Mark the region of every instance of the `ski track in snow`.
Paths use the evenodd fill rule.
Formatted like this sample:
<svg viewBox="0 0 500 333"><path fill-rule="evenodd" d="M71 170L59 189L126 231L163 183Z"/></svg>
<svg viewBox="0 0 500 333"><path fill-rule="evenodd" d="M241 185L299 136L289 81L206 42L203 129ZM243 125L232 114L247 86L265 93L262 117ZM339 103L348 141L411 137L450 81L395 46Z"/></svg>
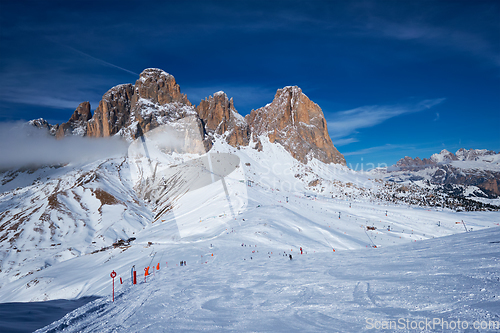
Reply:
<svg viewBox="0 0 500 333"><path fill-rule="evenodd" d="M367 332L365 318L379 320L397 320L402 317L417 320L440 318L447 320L468 320L471 324L476 320L500 320L500 263L498 252L500 228L490 230L480 231L380 249L342 251L338 253L322 253L294 254L293 261L274 251L269 259L268 249L257 246L259 253L251 253L252 248L237 245L212 248L218 260L203 264L193 262L184 267L171 267L162 269L145 283L134 286L124 284L113 304L109 297L96 300L72 312L62 319L46 327L38 332L113 332L120 331L137 332L147 329L155 331L214 331L303 332L333 331L338 332Z"/></svg>

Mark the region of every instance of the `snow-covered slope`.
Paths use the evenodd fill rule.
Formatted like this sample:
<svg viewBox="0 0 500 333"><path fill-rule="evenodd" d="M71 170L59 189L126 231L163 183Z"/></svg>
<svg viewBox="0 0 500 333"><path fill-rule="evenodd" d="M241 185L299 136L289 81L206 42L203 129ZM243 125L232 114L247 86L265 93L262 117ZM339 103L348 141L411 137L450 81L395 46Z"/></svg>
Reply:
<svg viewBox="0 0 500 333"><path fill-rule="evenodd" d="M263 145L262 153L248 146L237 149L220 140L215 141L210 154L178 153L165 148L165 141L153 132L132 144L128 156L79 166L68 165L57 169L43 169L49 179L39 179L31 185L5 192L1 195L2 215L2 264L0 296L3 301L30 301L93 295L106 296L107 274L97 273L113 269L127 272L133 264L147 266L145 259L152 253L167 253L174 262L180 260L174 253L216 241L237 239L235 244L246 243L272 248L273 252L302 247L318 252L328 252L387 246L417 241L466 231L464 225L454 223L464 220L467 227L475 230L493 226L499 214L492 212L463 214L441 209L437 211L378 200L375 194L387 192L385 184L370 180L368 176L337 165L327 165L315 160L306 165L300 163L279 145L270 143L264 136L260 138ZM190 262L207 253L195 251L189 255ZM72 270L70 279L61 274L61 270Z"/></svg>
<svg viewBox="0 0 500 333"><path fill-rule="evenodd" d="M58 330L67 325L70 331L105 331L104 323L117 330L135 331L150 325L159 329L199 330L204 324L210 330L276 331L295 330L318 331L338 323L339 331L358 330L369 313L381 319L403 314L416 317L442 313L448 306L457 310L460 303L452 297L452 285L477 273L480 280L459 288L463 302L475 310L468 318L485 318L494 314L490 302L499 289L476 290L478 283L493 286L489 281L497 278L498 263L493 255L482 255L457 278L451 270L460 267L475 250L486 251L481 242L492 241L500 221L498 211L457 212L446 208L419 207L388 199L396 191L370 173L355 172L343 166L312 160L305 165L297 161L282 146L261 135L261 151L253 149L255 142L237 149L218 136L209 153L204 153L193 123L177 123L150 132L130 145L128 155L90 163L3 173L0 206L1 249L0 298L2 302L20 302L104 296L50 327ZM114 270L125 283L114 282L119 296L115 305L110 305L111 285L110 273ZM146 284L130 287L130 271L134 266L140 281L144 282L144 269L150 266ZM457 250L458 237L437 243L436 238L465 233L466 247ZM434 293L445 287L446 293L436 298L440 306L431 305ZM482 229L493 230L492 235L478 234L479 240L473 236ZM437 274L430 287L423 276ZM466 288L472 288L477 296L466 298ZM180 261L186 261L187 267L179 267ZM413 302L405 302L406 297L415 298ZM96 322L94 316L104 318Z"/></svg>
<svg viewBox="0 0 500 333"><path fill-rule="evenodd" d="M137 332L147 330L157 331L258 332L371 332L384 326L392 332L496 332L500 324L500 262L497 255L500 238L500 227L379 249L314 253L313 248L303 247L307 253L300 255L295 247L281 251L271 244L262 243L256 236L255 241L242 246L240 228L223 238L194 244L162 253L162 267L144 283L142 278L138 285L132 285L127 278L123 285L118 285L114 304L111 299L111 278L107 278L106 297L89 303L37 332ZM186 267L175 266L179 258L188 259ZM163 261L177 258L166 267ZM205 254L195 259L194 253ZM293 254L293 261L284 255ZM157 262L159 252L152 262Z"/></svg>
<svg viewBox="0 0 500 333"><path fill-rule="evenodd" d="M35 273L72 258L89 254L111 245L119 239L128 239L137 231L143 228L151 218L151 212L139 200L130 183L126 159L117 158L83 165L68 165L57 168L46 167L33 171L10 172L2 175L7 188L12 187L11 182L19 187L0 193L0 291L12 281L29 277ZM41 300L52 297L43 294L33 295L33 299Z"/></svg>

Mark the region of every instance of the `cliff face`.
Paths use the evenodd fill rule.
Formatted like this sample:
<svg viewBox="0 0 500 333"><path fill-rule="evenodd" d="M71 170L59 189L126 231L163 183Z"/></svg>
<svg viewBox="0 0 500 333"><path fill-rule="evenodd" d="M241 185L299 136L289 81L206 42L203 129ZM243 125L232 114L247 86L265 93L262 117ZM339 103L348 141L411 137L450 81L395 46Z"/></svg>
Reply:
<svg viewBox="0 0 500 333"><path fill-rule="evenodd" d="M186 96L180 92L180 89L173 76L159 69L150 68L143 71L134 85L126 84L117 86L109 90L104 96L89 123L87 136L102 137L119 134L129 139L134 139L146 132L168 122L180 119L189 115L197 114Z"/></svg>
<svg viewBox="0 0 500 333"><path fill-rule="evenodd" d="M56 138L59 139L69 135L75 135L84 136L87 132L88 122L92 117L90 106L90 102L82 102L77 108L67 122L60 125L57 130L56 134Z"/></svg>
<svg viewBox="0 0 500 333"><path fill-rule="evenodd" d="M249 125L251 132L254 136L267 135L271 142L278 142L298 160L305 163L313 157L325 163L336 163L346 165L345 159L334 146L328 133L326 122L322 111L320 107L309 99L297 86L292 87L287 87L278 90L272 102L264 107L253 111L245 118Z"/></svg>
<svg viewBox="0 0 500 333"><path fill-rule="evenodd" d="M245 120L237 111L234 107L233 99L228 99L227 95L223 92L218 92L211 96L201 101L196 109L199 117L204 125L206 138L205 140L207 148L210 148L215 135L221 135L231 145L235 147L244 146L248 146L250 134L249 127Z"/></svg>
<svg viewBox="0 0 500 333"><path fill-rule="evenodd" d="M257 142L256 147L261 147L258 137L262 135L268 136L271 142L279 143L298 160L305 163L314 158L326 163L346 164L344 158L333 145L328 132L325 118L320 107L314 103L297 87L287 87L278 90L272 103L258 110L254 110L245 118L238 113L234 106L233 100L228 98L224 92L218 92L202 101L195 108L180 89L173 76L160 69L150 68L143 71L135 84L125 84L116 86L106 92L92 116L89 102L81 103L68 121L60 126L52 126L35 121L31 122L38 127L49 128L59 138L69 135L78 135L94 137L103 137L119 135L130 141L159 126L188 117L194 117L199 125L200 133L204 138L204 144L207 151L211 148L215 137L220 136L233 147L248 146L252 134Z"/></svg>
<svg viewBox="0 0 500 333"><path fill-rule="evenodd" d="M196 116L195 109L185 95L180 92L180 88L173 76L159 69L146 69L140 74L140 78L135 82L134 94L132 98L131 111L137 124L136 134L132 137L136 138L144 133L169 122L178 120L188 116Z"/></svg>
<svg viewBox="0 0 500 333"><path fill-rule="evenodd" d="M144 70L140 75L139 79L136 81L133 99L133 104L136 104L139 99L142 98L148 100L154 104L164 105L170 103L176 102L191 106L191 104L186 95L181 93L179 85L176 82L174 77L162 70L154 68L150 68Z"/></svg>
<svg viewBox="0 0 500 333"><path fill-rule="evenodd" d="M88 122L87 135L93 137L106 137L116 134L121 129L131 124L131 100L134 92L133 85L129 84L124 84L122 85L116 86L105 93L96 110L95 110L93 118Z"/></svg>

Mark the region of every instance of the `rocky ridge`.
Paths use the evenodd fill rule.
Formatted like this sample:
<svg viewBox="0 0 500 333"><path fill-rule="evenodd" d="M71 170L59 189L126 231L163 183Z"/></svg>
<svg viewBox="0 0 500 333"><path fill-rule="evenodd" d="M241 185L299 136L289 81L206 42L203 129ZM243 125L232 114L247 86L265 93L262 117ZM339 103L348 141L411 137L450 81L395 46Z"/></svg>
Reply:
<svg viewBox="0 0 500 333"><path fill-rule="evenodd" d="M389 180L400 182L420 182L429 186L433 186L448 194L461 196L482 197L493 199L500 196L500 153L483 149L468 149L461 148L454 154L444 149L439 154L434 154L429 158L421 159L417 157L414 159L407 156L396 163L396 165L388 169Z"/></svg>
<svg viewBox="0 0 500 333"><path fill-rule="evenodd" d="M87 125L88 121L92 118L92 114L90 108L90 102L82 102L77 108L67 122L60 125L57 129L55 136L59 139L65 136L72 135L76 135L83 136L87 134L88 127Z"/></svg>
<svg viewBox="0 0 500 333"><path fill-rule="evenodd" d="M234 147L249 145L250 134L250 130L245 118L238 113L234 106L233 99L229 99L224 92L220 91L200 102L196 109L204 127L206 136L205 144L208 149L211 147L213 140L216 135L224 136L227 142Z"/></svg>
<svg viewBox="0 0 500 333"><path fill-rule="evenodd" d="M106 92L92 116L88 101L79 105L68 122L53 126L45 123L41 120L31 122L34 126L49 129L51 134L59 138L69 135L76 135L94 137L103 137L119 135L130 141L159 126L189 116L197 116L199 123L200 133L204 138L204 144L207 151L211 148L217 135L234 147L247 146L253 139L256 143L255 148L261 147L258 137L265 134L272 142L279 143L298 160L304 163L314 158L326 163L335 163L345 165L345 159L334 146L328 133L326 122L321 108L310 100L298 87L287 87L278 90L273 102L262 108L253 111L245 118L238 113L234 106L233 100L228 98L224 92L218 92L201 101L196 108L181 91L173 76L160 69L150 68L144 70L135 84L125 84L116 86Z"/></svg>

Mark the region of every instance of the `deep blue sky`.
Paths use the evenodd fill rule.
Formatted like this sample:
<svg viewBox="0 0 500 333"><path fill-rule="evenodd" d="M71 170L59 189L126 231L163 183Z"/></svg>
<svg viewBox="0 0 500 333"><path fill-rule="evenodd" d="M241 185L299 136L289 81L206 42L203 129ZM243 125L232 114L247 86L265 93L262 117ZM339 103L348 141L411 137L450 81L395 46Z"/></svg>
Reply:
<svg viewBox="0 0 500 333"><path fill-rule="evenodd" d="M353 168L370 163L393 164L404 155L426 157L445 148L453 152L462 147L500 151L500 1L222 1L218 2L200 1L0 1L0 121L26 120L42 117L55 124L66 121L79 103L89 100L94 111L103 93L116 84L134 83L143 68L158 67L174 75L182 90L193 104L221 89L234 99L236 108L243 115L272 101L276 90L288 85L298 85L308 97L321 106L325 114L333 142Z"/></svg>

